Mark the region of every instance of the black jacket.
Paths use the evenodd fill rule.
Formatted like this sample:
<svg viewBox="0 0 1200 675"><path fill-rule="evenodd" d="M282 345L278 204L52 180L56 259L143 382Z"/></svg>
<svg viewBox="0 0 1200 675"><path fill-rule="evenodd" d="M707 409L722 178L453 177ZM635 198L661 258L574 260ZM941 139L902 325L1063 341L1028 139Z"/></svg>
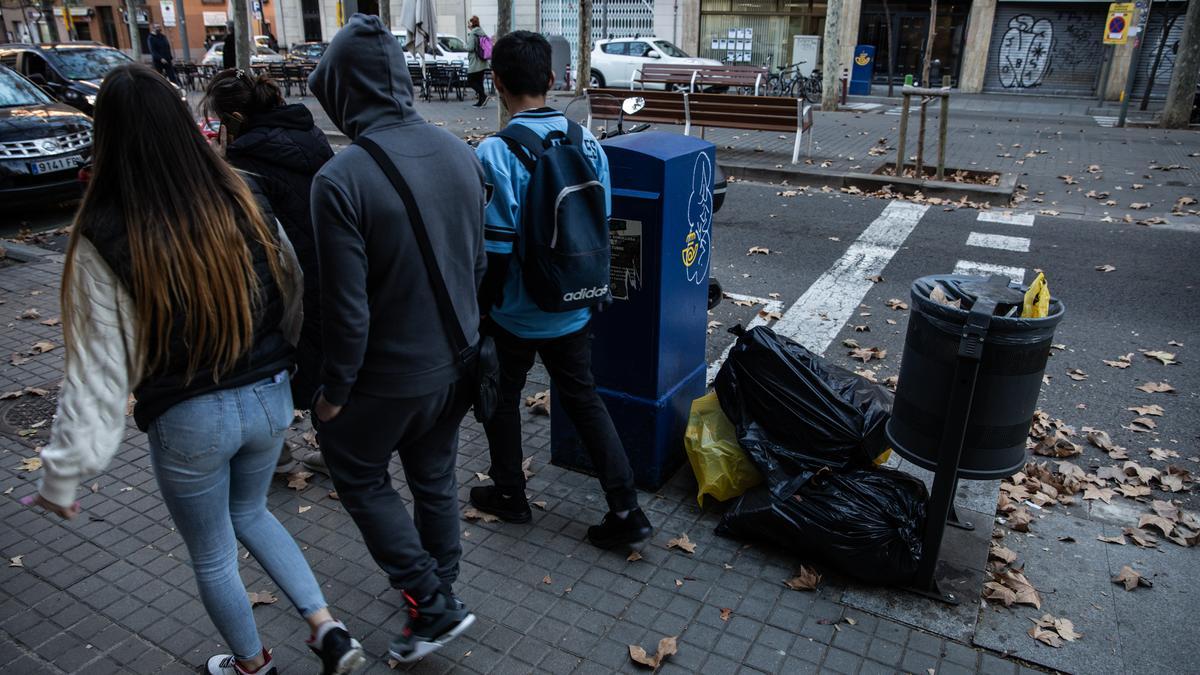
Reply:
<svg viewBox="0 0 1200 675"><path fill-rule="evenodd" d="M316 176L311 197L321 274L324 362L321 381L328 402L343 405L352 391L385 398L417 397L435 392L462 378L459 356L444 329L406 208L381 169L361 147L351 145L328 162ZM414 107L413 87L400 45L377 17L355 14L336 35L309 80L309 87L337 127L353 140L366 135L380 145L410 185L428 230L431 244L459 321L470 344L477 342L479 319L476 291L486 266L483 242L484 173L471 147L452 134L423 120Z"/></svg>
<svg viewBox="0 0 1200 675"><path fill-rule="evenodd" d="M160 62L171 62L173 59L173 55L169 40L164 34L159 34L151 33L148 38L149 50L152 58L152 62L156 64Z"/></svg>
<svg viewBox="0 0 1200 675"><path fill-rule="evenodd" d="M231 31L225 36L223 51L223 69L236 68L236 44L235 33Z"/></svg>
<svg viewBox="0 0 1200 675"><path fill-rule="evenodd" d="M178 403L203 394L244 386L291 368L294 363L294 349L287 341L280 324L284 315L286 302L270 273L265 248L252 244L251 252L261 291L255 310L255 322L252 345L246 354L218 380L210 365L203 365L189 381L186 376L189 349L182 336L185 321L182 316L174 317L169 338L169 360L153 372L144 373L134 392L136 403L133 416L139 429L145 431L162 414ZM125 223L118 208L112 208L97 222L86 223L81 234L90 240L125 288L133 295L132 263ZM268 223L275 222L270 206L251 178L248 182Z"/></svg>
<svg viewBox="0 0 1200 675"><path fill-rule="evenodd" d="M304 319L297 356L299 369L293 380L293 396L298 409L307 407L317 386L317 375L321 362L320 288L316 246L310 207L310 194L314 175L334 155L322 131L316 127L311 112L302 104L291 104L248 118L237 137L226 149L226 157L233 166L251 175L268 201L294 248L304 275Z"/></svg>

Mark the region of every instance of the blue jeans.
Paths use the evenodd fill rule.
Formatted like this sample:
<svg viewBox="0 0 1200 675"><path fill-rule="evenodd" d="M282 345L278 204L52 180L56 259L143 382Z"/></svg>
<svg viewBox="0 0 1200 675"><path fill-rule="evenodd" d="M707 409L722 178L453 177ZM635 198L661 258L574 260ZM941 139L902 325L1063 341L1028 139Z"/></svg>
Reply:
<svg viewBox="0 0 1200 675"><path fill-rule="evenodd" d="M287 428L294 415L288 375L284 372L251 385L200 395L177 404L154 421L149 430L150 456L163 499L188 549L201 598L210 617L236 657L248 660L260 655L262 646L238 567L237 542L242 542L304 618L327 606L309 566L293 538L267 509L266 497Z"/></svg>

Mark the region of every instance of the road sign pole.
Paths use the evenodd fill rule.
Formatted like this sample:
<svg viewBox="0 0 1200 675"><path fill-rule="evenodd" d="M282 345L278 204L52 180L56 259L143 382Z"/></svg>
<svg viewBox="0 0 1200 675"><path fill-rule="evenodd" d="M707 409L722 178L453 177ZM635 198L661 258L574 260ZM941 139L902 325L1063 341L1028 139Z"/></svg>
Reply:
<svg viewBox="0 0 1200 675"><path fill-rule="evenodd" d="M1121 103L1117 126L1122 128L1126 126L1129 101L1135 80L1145 28L1147 25L1154 0L1148 0L1144 12L1139 12L1137 18L1137 25L1138 31L1134 38L1134 46L1125 83L1121 97Z"/></svg>

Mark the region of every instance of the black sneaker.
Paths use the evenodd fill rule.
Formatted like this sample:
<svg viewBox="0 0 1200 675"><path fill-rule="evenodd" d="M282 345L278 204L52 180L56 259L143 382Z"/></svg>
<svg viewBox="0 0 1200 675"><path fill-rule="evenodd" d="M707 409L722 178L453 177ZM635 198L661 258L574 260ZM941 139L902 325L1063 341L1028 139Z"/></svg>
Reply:
<svg viewBox="0 0 1200 675"><path fill-rule="evenodd" d="M639 507L631 510L625 518L620 518L612 512L607 513L600 525L588 527L587 538L596 547L608 549L619 545L637 543L647 539L653 534L653 529L647 517Z"/></svg>
<svg viewBox="0 0 1200 675"><path fill-rule="evenodd" d="M502 493L494 486L483 486L470 489L470 502L476 509L498 517L504 521L512 523L527 523L531 521L532 515L527 499L523 493L512 495Z"/></svg>
<svg viewBox="0 0 1200 675"><path fill-rule="evenodd" d="M464 604L452 593L444 589L438 591L425 604L419 604L405 592L405 598L409 607L409 618L401 633L389 646L389 655L401 663L412 663L437 650L462 633L474 623L475 616L466 610Z"/></svg>
<svg viewBox="0 0 1200 675"><path fill-rule="evenodd" d="M321 659L323 666L322 675L344 675L352 672L365 663L365 655L360 643L350 635L343 624L337 622L334 626L326 629L320 639L319 645L314 641L305 641L309 648Z"/></svg>

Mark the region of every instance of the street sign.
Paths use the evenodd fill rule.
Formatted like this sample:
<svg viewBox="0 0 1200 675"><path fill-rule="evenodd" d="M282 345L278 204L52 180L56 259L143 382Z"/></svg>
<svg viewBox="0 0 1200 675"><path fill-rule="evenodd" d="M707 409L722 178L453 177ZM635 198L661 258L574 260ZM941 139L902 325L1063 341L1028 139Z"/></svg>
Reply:
<svg viewBox="0 0 1200 675"><path fill-rule="evenodd" d="M175 5L173 0L161 0L160 7L162 18L162 23L164 27L172 27L176 25Z"/></svg>
<svg viewBox="0 0 1200 675"><path fill-rule="evenodd" d="M1126 44L1128 40L1130 27L1133 22L1135 7L1134 3L1112 3L1109 7L1103 42L1105 44Z"/></svg>
<svg viewBox="0 0 1200 675"><path fill-rule="evenodd" d="M261 0L254 0L252 5L254 18L261 21L263 17L262 6Z"/></svg>

